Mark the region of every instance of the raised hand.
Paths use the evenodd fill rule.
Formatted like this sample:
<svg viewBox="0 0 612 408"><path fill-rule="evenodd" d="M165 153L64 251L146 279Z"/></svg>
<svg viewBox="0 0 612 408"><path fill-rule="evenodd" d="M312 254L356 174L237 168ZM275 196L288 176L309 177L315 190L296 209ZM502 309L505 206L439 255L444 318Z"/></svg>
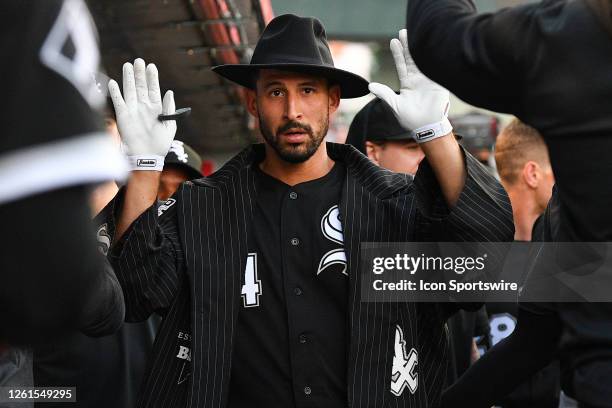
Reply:
<svg viewBox="0 0 612 408"><path fill-rule="evenodd" d="M123 97L116 81L110 80L108 86L115 110L118 128L133 170L151 170L162 171L165 157L176 134L176 120L161 121L157 120L160 114L171 114L175 112L174 96L172 91L166 91L162 102L157 69L154 64L145 65L145 61L139 58L134 61L134 65L126 62L123 66Z"/></svg>
<svg viewBox="0 0 612 408"><path fill-rule="evenodd" d="M389 105L400 123L405 129L413 131L413 138L420 144L448 134L453 130L447 118L449 106L449 92L445 89L431 80L421 73L411 56L408 48L407 31L404 29L399 32L399 39L392 39L390 43L391 50L400 82L400 91L399 95L386 85L378 83L370 83L369 87L370 91Z"/></svg>

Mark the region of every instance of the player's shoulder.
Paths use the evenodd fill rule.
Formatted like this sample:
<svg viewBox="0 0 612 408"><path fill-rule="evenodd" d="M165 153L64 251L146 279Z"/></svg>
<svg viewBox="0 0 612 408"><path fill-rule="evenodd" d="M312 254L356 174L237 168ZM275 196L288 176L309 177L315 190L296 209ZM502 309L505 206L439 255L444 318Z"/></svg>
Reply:
<svg viewBox="0 0 612 408"><path fill-rule="evenodd" d="M351 145L332 143L327 142L327 148L331 158L345 166L350 180L380 199L384 199L394 197L404 194L411 194L413 190L413 176L406 174L396 173L381 167L375 164L368 158Z"/></svg>

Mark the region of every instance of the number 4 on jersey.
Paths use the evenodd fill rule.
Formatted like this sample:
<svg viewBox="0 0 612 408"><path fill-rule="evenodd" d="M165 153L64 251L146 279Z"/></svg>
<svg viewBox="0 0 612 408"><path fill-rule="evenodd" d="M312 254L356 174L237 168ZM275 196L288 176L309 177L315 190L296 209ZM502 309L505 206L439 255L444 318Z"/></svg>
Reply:
<svg viewBox="0 0 612 408"><path fill-rule="evenodd" d="M247 259L244 278L244 283L241 291L244 307L255 307L259 306L259 297L262 292L262 287L261 282L258 278L257 273L257 253L249 253Z"/></svg>

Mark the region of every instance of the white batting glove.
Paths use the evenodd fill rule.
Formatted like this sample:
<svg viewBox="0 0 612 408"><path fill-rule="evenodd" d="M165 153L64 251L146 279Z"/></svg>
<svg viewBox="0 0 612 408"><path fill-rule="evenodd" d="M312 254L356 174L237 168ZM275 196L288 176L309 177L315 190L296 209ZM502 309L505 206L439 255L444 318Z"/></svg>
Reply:
<svg viewBox="0 0 612 408"><path fill-rule="evenodd" d="M403 29L399 33L399 39L391 39L390 47L395 63L400 82L400 91L399 95L386 85L374 82L369 84L369 90L379 98L386 102L390 106L401 125L408 130L412 130L412 135L417 143L423 143L448 134L452 131L452 127L447 117L449 106L449 91L432 81L419 71L410 54L408 47L407 30Z"/></svg>
<svg viewBox="0 0 612 408"><path fill-rule="evenodd" d="M160 114L173 114L175 110L173 91L166 91L162 102L157 69L153 63L145 67L145 61L139 58L134 61L134 65L126 62L123 66L123 97L116 81L110 80L108 85L117 118L117 125L128 157L133 170L149 170L162 171L165 157L176 134L176 120L162 121L157 120Z"/></svg>

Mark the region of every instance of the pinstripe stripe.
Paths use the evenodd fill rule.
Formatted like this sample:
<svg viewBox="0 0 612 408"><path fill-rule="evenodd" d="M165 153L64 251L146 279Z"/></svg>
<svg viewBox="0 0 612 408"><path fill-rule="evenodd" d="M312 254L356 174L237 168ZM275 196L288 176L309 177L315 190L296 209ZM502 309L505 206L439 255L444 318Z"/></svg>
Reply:
<svg viewBox="0 0 612 408"><path fill-rule="evenodd" d="M143 319L156 310L167 313L158 336L138 407L225 407L228 399L233 341L240 304L240 284L247 257L247 242L256 192L251 164L264 153L262 145L244 150L211 177L183 184L175 196L177 202L158 219L154 208L148 210L137 220L111 255L125 293L128 314L131 319ZM468 176L465 189L452 212L447 209L432 171L425 161L415 179L380 169L350 146L328 144L328 153L334 160L343 162L347 169L340 205L349 275L348 315L349 341L347 376L347 396L350 407L428 407L437 403L444 383L447 361L446 315L437 304L361 303L360 246L362 242L448 241L506 241L512 239L513 231L510 205L505 192L476 160L467 155ZM406 391L399 397L392 395L390 389L396 323L403 329L407 349L414 347L419 353L418 365L419 385L414 395ZM192 376L188 382L176 384L184 362L176 358L178 343L176 335L186 324L192 336Z"/></svg>

